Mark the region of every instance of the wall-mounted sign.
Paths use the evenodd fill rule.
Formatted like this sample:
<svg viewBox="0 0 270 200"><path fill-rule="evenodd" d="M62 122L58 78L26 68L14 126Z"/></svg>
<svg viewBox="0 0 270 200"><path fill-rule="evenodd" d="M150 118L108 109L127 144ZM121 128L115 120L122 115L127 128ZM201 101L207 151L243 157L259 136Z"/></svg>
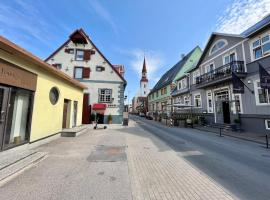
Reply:
<svg viewBox="0 0 270 200"><path fill-rule="evenodd" d="M0 59L0 83L13 86L30 90L34 91L36 90L37 76L37 75L20 68L17 66Z"/></svg>

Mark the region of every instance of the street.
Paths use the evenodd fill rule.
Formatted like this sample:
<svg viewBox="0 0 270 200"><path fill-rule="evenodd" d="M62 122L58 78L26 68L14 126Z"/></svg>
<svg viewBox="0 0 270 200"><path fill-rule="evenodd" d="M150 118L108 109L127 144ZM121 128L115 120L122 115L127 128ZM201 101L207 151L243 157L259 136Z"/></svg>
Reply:
<svg viewBox="0 0 270 200"><path fill-rule="evenodd" d="M109 199L121 200L128 199L208 199L250 199L269 200L270 176L270 152L258 144L228 137L219 137L215 134L192 129L166 127L165 125L139 117L132 116L128 127L116 126L103 130L95 130L91 129L86 133L74 138L61 138L39 147L38 150L42 152L48 152L48 157L9 180L0 184L0 199L23 200L39 199L43 200L52 199Z"/></svg>
<svg viewBox="0 0 270 200"><path fill-rule="evenodd" d="M196 152L192 155L184 156L185 159L201 170L235 195L241 199L259 199L264 200L270 199L270 194L269 190L270 186L270 151L264 148L265 146L254 143L228 137L220 137L213 133L202 132L194 129L176 128L169 128L154 121L146 120L144 118L134 117L134 119L140 123L140 126L155 135L167 144L181 156L186 154L186 152Z"/></svg>

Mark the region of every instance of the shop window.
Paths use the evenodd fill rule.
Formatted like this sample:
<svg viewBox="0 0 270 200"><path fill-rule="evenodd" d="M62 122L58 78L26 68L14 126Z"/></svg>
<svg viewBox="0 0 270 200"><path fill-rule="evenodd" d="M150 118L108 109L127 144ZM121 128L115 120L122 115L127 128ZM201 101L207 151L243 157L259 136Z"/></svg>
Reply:
<svg viewBox="0 0 270 200"><path fill-rule="evenodd" d="M54 87L52 88L51 89L49 94L49 98L52 105L54 105L58 102L59 98L59 92L58 88Z"/></svg>
<svg viewBox="0 0 270 200"><path fill-rule="evenodd" d="M32 104L32 100L33 92L30 91L17 88L12 88L11 90L9 106L7 125L6 129L5 138L5 148L6 148L18 145L25 142L29 141L30 133L31 116Z"/></svg>
<svg viewBox="0 0 270 200"><path fill-rule="evenodd" d="M110 103L112 100L112 90L110 89L99 89L99 102L108 103Z"/></svg>
<svg viewBox="0 0 270 200"><path fill-rule="evenodd" d="M254 88L255 88L255 92L256 104L259 105L270 105L270 95L269 90L261 88L260 85L260 81L255 81Z"/></svg>

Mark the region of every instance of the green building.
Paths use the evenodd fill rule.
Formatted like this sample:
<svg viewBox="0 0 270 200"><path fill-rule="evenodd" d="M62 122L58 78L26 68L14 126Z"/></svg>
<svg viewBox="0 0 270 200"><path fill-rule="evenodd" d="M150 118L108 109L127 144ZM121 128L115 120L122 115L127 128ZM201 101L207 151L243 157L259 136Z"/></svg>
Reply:
<svg viewBox="0 0 270 200"><path fill-rule="evenodd" d="M171 104L172 99L171 97L171 93L174 89L176 86L176 81L184 75L186 74L184 73L193 67L195 66L198 61L202 53L202 51L199 46L197 46L185 56L176 64L163 75L150 92L148 96L148 109L150 113L161 112L171 111Z"/></svg>

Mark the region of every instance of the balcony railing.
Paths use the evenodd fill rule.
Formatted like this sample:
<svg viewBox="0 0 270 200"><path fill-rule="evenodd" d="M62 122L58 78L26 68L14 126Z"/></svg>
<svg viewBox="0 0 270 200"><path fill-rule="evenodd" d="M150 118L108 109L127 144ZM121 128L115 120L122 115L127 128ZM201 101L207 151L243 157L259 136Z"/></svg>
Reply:
<svg viewBox="0 0 270 200"><path fill-rule="evenodd" d="M233 72L242 74L245 73L244 66L244 62L242 61L233 61L231 62L213 70L200 76L196 78L196 85L200 84L214 81L219 79L223 80L223 78L230 77L231 77L232 73Z"/></svg>

